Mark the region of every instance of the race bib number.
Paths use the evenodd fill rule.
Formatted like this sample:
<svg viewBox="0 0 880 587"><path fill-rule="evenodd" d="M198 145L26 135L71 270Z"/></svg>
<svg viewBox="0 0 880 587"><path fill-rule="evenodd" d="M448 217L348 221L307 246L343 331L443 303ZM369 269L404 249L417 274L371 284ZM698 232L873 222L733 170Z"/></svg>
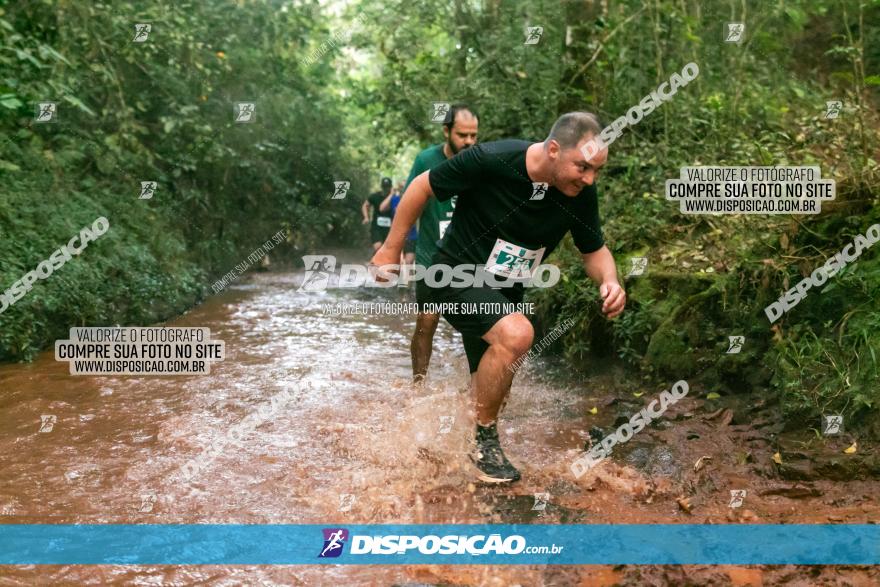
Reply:
<svg viewBox="0 0 880 587"><path fill-rule="evenodd" d="M441 220L443 221L439 221L439 237L441 240L444 236L447 229L451 222L450 220Z"/></svg>
<svg viewBox="0 0 880 587"><path fill-rule="evenodd" d="M486 270L500 276L508 278L531 278L531 271L539 265L545 251L545 247L535 250L531 250L508 242L501 239L497 239L494 247L485 265Z"/></svg>
<svg viewBox="0 0 880 587"><path fill-rule="evenodd" d="M390 227L392 223L392 219L390 217L380 216L381 217L377 217L377 225L380 227Z"/></svg>

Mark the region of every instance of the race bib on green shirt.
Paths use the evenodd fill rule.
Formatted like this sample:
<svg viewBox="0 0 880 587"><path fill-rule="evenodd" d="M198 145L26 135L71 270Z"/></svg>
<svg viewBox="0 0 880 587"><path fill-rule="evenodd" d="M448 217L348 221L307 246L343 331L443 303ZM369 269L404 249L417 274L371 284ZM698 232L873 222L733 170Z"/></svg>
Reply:
<svg viewBox="0 0 880 587"><path fill-rule="evenodd" d="M494 247L485 265L485 270L506 278L531 278L531 271L539 265L545 251L545 247L535 250L528 249L508 242L501 239L497 239Z"/></svg>
<svg viewBox="0 0 880 587"><path fill-rule="evenodd" d="M381 217L377 217L377 226L382 227L390 227L392 223L392 219L389 217L379 216Z"/></svg>

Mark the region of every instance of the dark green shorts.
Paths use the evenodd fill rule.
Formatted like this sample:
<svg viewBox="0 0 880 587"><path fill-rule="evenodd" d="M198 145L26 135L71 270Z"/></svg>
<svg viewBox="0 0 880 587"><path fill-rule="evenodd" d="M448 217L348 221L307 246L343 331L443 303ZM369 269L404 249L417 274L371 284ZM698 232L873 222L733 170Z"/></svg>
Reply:
<svg viewBox="0 0 880 587"><path fill-rule="evenodd" d="M417 304L419 313L425 313L425 305L433 302L432 295L433 289L427 286L424 279L420 279L415 282L415 291Z"/></svg>

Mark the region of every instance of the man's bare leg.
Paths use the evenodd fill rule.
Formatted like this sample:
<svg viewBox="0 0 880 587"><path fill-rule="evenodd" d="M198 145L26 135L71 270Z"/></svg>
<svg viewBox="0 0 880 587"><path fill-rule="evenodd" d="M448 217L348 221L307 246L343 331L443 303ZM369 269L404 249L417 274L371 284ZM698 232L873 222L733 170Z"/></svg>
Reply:
<svg viewBox="0 0 880 587"><path fill-rule="evenodd" d="M440 314L428 313L419 313L417 316L416 328L411 341L411 353L413 373L413 382L417 384L424 382L432 353L433 338L439 322Z"/></svg>
<svg viewBox="0 0 880 587"><path fill-rule="evenodd" d="M528 351L533 339L534 332L530 322L521 314L510 314L498 321L482 338L490 345L482 356L476 372L472 376L476 408L476 449L470 457L479 471L479 479L486 482L497 483L515 482L521 478L519 471L508 460L501 449L496 419L508 395L514 374L508 367Z"/></svg>
<svg viewBox="0 0 880 587"><path fill-rule="evenodd" d="M534 330L529 320L522 313L514 313L506 316L497 322L482 338L491 345L483 355L475 375L472 379L476 405L477 424L486 426L496 421L501 407L509 392L514 374L508 367L517 361L520 357L528 352L534 338Z"/></svg>

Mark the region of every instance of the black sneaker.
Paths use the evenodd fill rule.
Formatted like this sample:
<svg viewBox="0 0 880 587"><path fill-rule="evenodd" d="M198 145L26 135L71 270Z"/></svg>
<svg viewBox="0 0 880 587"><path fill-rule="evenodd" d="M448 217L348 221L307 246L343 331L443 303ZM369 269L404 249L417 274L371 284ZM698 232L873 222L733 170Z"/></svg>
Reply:
<svg viewBox="0 0 880 587"><path fill-rule="evenodd" d="M470 457L476 467L480 471L479 480L489 483L505 483L519 480L521 476L519 472L508 460L501 449L496 424L486 427L478 425L476 435L477 445L475 451Z"/></svg>

